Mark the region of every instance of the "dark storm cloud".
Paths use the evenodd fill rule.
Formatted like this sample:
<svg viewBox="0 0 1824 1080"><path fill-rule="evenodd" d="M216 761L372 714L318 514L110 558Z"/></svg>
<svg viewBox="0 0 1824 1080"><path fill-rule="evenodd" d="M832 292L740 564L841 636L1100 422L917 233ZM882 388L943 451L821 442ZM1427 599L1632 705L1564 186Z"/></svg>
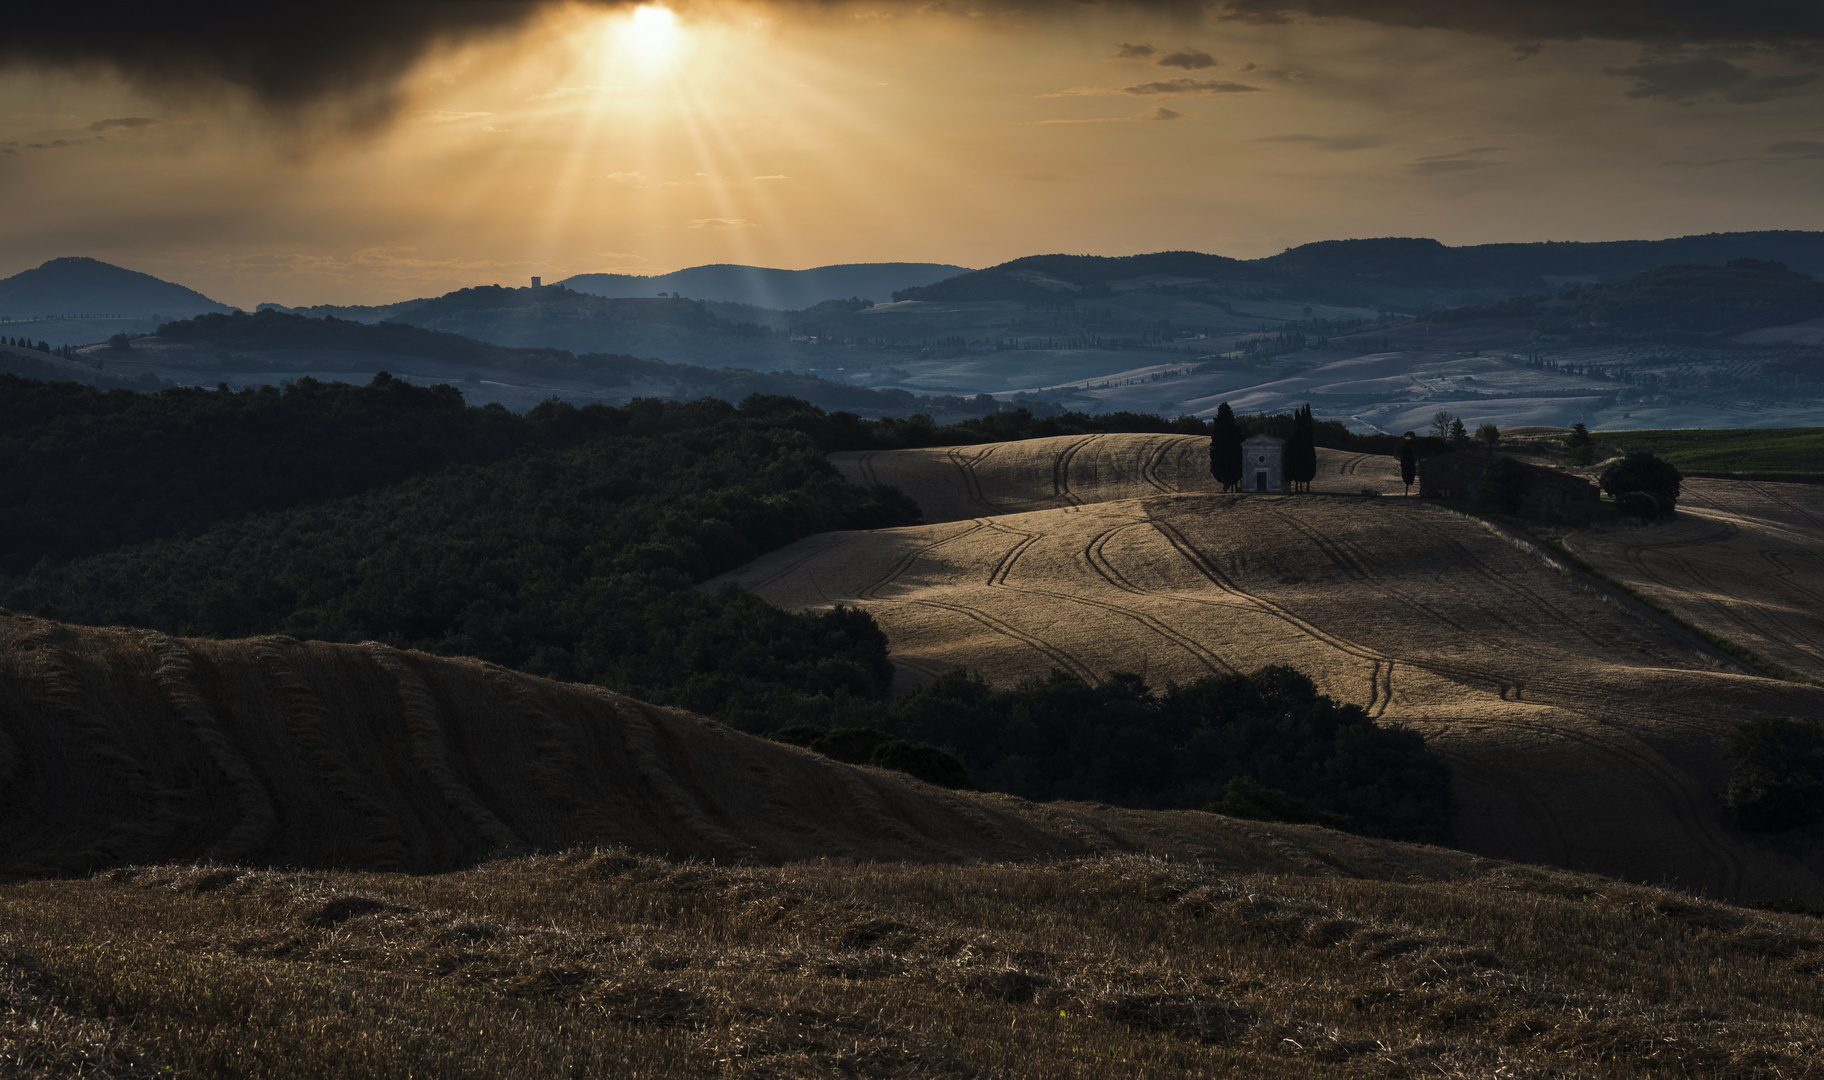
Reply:
<svg viewBox="0 0 1824 1080"><path fill-rule="evenodd" d="M1178 78L1122 87L1120 93L1139 96L1162 95L1192 95L1260 92L1260 88L1236 82L1182 78Z"/></svg>
<svg viewBox="0 0 1824 1080"><path fill-rule="evenodd" d="M1406 170L1417 175L1437 175L1475 170L1503 164L1502 162L1487 160L1485 155L1501 151L1503 147L1479 147L1447 154L1424 157L1407 163Z"/></svg>
<svg viewBox="0 0 1824 1080"><path fill-rule="evenodd" d="M1609 74L1633 79L1633 85L1626 93L1631 98L1661 98L1687 104L1704 99L1721 100L1739 104L1757 104L1790 93L1817 80L1818 72L1806 72L1781 76L1757 76L1750 70L1716 57L1706 56L1697 58L1652 61L1626 68L1604 69Z"/></svg>
<svg viewBox="0 0 1824 1080"><path fill-rule="evenodd" d="M1161 57L1156 62L1158 66L1173 67L1189 70L1199 70L1220 65L1219 61L1210 54L1195 48L1184 48Z"/></svg>
<svg viewBox="0 0 1824 1080"><path fill-rule="evenodd" d="M1692 45L1742 43L1787 47L1824 42L1824 5L1812 0L1225 0L1217 10L1225 18L1264 23L1288 22L1301 17L1346 18L1403 27L1457 30L1526 43L1591 39L1658 44Z"/></svg>
<svg viewBox="0 0 1824 1080"><path fill-rule="evenodd" d="M349 121L381 120L390 114L390 88L433 45L515 28L546 4L546 0L320 0L311 4L148 3L143 0L99 0L85 4L35 3L15 7L0 38L0 64L114 69L138 85L157 89L227 83L244 89L277 113L289 113L315 102L334 100L359 104Z"/></svg>
<svg viewBox="0 0 1824 1080"><path fill-rule="evenodd" d="M1378 135L1352 135L1322 136L1311 134L1286 134L1257 138L1256 142L1305 144L1321 150L1337 152L1375 148L1384 144L1386 140Z"/></svg>
<svg viewBox="0 0 1824 1080"><path fill-rule="evenodd" d="M98 120L87 125L86 130L98 132L114 130L142 128L152 126L160 123L156 118L140 117L123 117Z"/></svg>

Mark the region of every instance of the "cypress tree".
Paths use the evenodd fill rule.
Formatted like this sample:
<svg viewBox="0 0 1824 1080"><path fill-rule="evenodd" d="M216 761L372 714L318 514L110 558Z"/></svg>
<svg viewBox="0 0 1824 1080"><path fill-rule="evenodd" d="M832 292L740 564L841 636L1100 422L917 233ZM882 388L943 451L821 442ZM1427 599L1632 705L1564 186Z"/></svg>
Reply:
<svg viewBox="0 0 1824 1080"><path fill-rule="evenodd" d="M1416 460L1413 440L1410 436L1402 441L1399 459L1401 476L1406 489L1406 494L1410 495L1410 488L1416 477Z"/></svg>
<svg viewBox="0 0 1824 1080"><path fill-rule="evenodd" d="M1222 486L1224 492L1232 491L1240 483L1243 468L1241 438L1232 409L1226 401L1220 405L1213 424L1210 450L1212 475Z"/></svg>
<svg viewBox="0 0 1824 1080"><path fill-rule="evenodd" d="M1292 483L1294 491L1309 491L1309 484L1316 476L1315 430L1314 419L1310 406L1307 404L1294 412L1291 436L1286 447L1284 456L1286 479Z"/></svg>

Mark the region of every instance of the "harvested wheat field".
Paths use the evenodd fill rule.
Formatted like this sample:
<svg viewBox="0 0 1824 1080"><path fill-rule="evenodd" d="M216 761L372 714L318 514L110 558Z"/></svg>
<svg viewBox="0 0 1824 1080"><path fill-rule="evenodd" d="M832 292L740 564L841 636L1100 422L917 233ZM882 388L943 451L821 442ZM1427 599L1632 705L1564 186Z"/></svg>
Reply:
<svg viewBox="0 0 1824 1080"><path fill-rule="evenodd" d="M1811 679L1824 680L1824 486L1692 478L1685 480L1676 518L1666 523L1573 534L1564 541L1569 550L1605 574L1638 590L1685 620Z"/></svg>
<svg viewBox="0 0 1824 1080"><path fill-rule="evenodd" d="M1814 1078L1824 1075L1824 930L1816 918L1735 909L1654 888L1386 843L1358 857L1286 872L1247 872L1132 855L972 867L819 861L768 868L685 864L609 850L515 859L442 875L282 872L182 866L126 869L84 880L0 885L0 1072L10 1076L211 1077L994 1077L1017 1078L1239 1077ZM1295 843L1324 830L1287 828L1274 833Z"/></svg>
<svg viewBox="0 0 1824 1080"><path fill-rule="evenodd" d="M1824 899L1824 864L1734 832L1716 810L1728 765L1718 750L1731 725L1749 715L1824 716L1824 689L1757 676L1637 603L1575 576L1532 546L1471 517L1403 498L1181 494L1121 497L1140 470L1108 467L1110 499L898 529L813 536L729 576L772 601L799 608L847 602L869 610L890 636L895 662L913 679L964 666L1005 684L1060 668L1093 679L1117 670L1139 672L1154 684L1285 662L1311 675L1327 693L1423 732L1452 764L1461 811L1458 842L1485 855L1577 868L1636 880L1669 881L1722 897ZM1194 470L1197 448L1151 436L1100 436L1004 446L972 470L988 503L1019 506L1018 479L1039 477L1036 501L1059 497L1035 457L1048 452L1078 492L1077 461L1093 449L1109 462L1181 461L1180 477ZM961 468L943 450L871 458L880 479L896 475L912 493L946 490ZM916 479L920 460L935 478Z"/></svg>
<svg viewBox="0 0 1824 1080"><path fill-rule="evenodd" d="M1296 872L1386 859L1385 845L1322 830L1256 824L1200 812L1154 813L1078 804L1034 804L1010 796L939 789L896 772L854 766L595 688L538 679L472 660L437 658L375 644L341 645L273 637L232 641L178 640L148 631L90 629L0 612L0 878L78 874L133 864L199 860L244 865L436 872L506 855L600 845L677 858L758 864L827 857L945 862L1074 857L1140 851L1226 867ZM1446 854L1413 847L1415 867Z"/></svg>
<svg viewBox="0 0 1824 1080"><path fill-rule="evenodd" d="M1084 436L1065 436L974 446L836 453L829 458L852 482L894 485L918 502L927 524L1165 494L1221 491L1209 472L1208 438L1167 434L1100 434ZM1346 453L1320 448L1313 492L1360 494L1366 490L1389 494L1404 493L1397 462L1384 456Z"/></svg>

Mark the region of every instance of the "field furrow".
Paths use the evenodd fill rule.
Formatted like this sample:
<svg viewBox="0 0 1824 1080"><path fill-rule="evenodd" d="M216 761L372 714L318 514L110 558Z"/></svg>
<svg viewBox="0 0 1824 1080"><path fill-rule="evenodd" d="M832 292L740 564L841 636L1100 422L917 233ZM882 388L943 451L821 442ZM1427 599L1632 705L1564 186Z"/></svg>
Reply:
<svg viewBox="0 0 1824 1080"><path fill-rule="evenodd" d="M955 468L946 449L873 454L868 468L919 498L932 525L810 539L726 576L785 606L861 605L887 630L896 664L921 680L960 666L1005 685L1059 668L1090 679L1131 670L1155 685L1283 662L1310 674L1327 693L1424 732L1457 768L1460 842L1485 853L1647 878L1672 878L1718 892L1809 891L1822 883L1794 859L1745 844L1721 818L1715 804L1727 767L1717 747L1734 720L1750 712L1824 717L1824 690L1735 672L1649 616L1554 565L1545 553L1474 518L1414 499L1364 496L1403 491L1392 459L1325 453L1315 496L1262 497L1218 494L1201 441L1179 436L1109 436L1002 443L991 457L973 459L971 483L1004 514L952 519ZM1824 563L1810 541L1808 492L1711 491L1695 480L1694 509L1677 525L1580 534L1572 549L1647 592L1688 590L1695 613L1715 604L1736 617L1715 632L1759 639L1790 636L1780 662L1814 664L1824 628L1807 612ZM1731 575L1754 577L1760 595L1721 599Z"/></svg>

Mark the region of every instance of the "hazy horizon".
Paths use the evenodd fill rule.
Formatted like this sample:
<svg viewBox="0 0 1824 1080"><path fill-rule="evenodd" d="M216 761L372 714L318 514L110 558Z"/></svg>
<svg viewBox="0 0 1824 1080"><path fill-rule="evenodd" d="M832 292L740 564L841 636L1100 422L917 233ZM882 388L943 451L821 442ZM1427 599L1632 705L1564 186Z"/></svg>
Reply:
<svg viewBox="0 0 1824 1080"><path fill-rule="evenodd" d="M525 2L465 17L406 5L329 5L308 30L257 15L210 21L208 5L180 8L169 26L123 8L119 28L98 32L71 13L34 12L0 49L0 191L14 211L0 227L0 277L63 255L86 255L179 282L230 304L385 303L472 285L602 272L652 275L717 262L796 269L843 263L909 261L980 267L1039 252L1123 254L1188 248L1247 259L1325 239L1420 235L1449 243L1650 239L1739 230L1824 228L1821 18L1797 3L1735 11L1697 5L1465 3L1441 14L1396 0L1236 0L1198 6L680 3L672 6Z"/></svg>

